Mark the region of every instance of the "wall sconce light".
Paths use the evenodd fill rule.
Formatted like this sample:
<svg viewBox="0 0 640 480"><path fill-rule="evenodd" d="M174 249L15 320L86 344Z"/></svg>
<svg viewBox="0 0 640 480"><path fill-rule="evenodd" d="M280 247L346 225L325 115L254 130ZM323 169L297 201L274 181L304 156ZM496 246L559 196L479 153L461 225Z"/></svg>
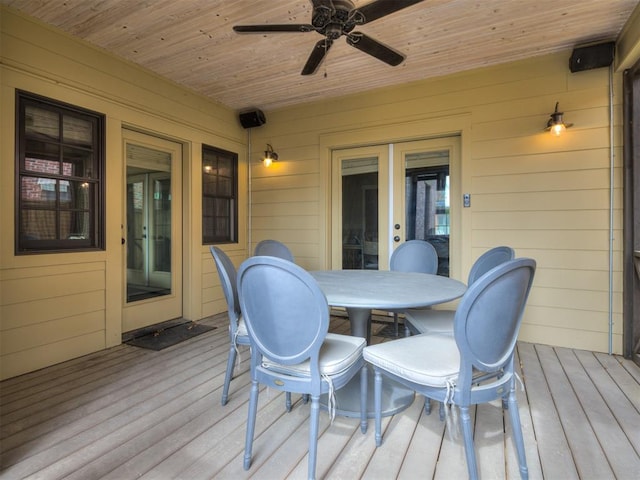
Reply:
<svg viewBox="0 0 640 480"><path fill-rule="evenodd" d="M265 167L269 167L272 163L273 161L277 161L278 159L278 155L275 151L274 153L273 147L269 144L267 144L267 150L264 151L263 163Z"/></svg>
<svg viewBox="0 0 640 480"><path fill-rule="evenodd" d="M560 136L565 130L573 125L572 123L566 124L563 120L563 112L559 112L558 109L559 102L557 102L555 106L555 111L551 114L549 119L545 130L549 131L556 136Z"/></svg>

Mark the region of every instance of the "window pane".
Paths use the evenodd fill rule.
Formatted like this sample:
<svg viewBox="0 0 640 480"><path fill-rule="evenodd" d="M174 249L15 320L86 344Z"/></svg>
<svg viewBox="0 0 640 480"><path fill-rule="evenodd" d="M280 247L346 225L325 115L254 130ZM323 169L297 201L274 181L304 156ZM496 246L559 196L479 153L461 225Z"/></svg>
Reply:
<svg viewBox="0 0 640 480"><path fill-rule="evenodd" d="M228 197L232 196L233 192L233 179L225 177L219 177L218 188L218 196Z"/></svg>
<svg viewBox="0 0 640 480"><path fill-rule="evenodd" d="M93 123L88 120L65 115L63 118L63 142L69 144L85 146L91 147L93 143Z"/></svg>
<svg viewBox="0 0 640 480"><path fill-rule="evenodd" d="M68 181L60 180L58 186L59 190L60 208L69 209L77 209L88 210L90 207L90 199L93 193L94 185L86 182L76 181Z"/></svg>
<svg viewBox="0 0 640 480"><path fill-rule="evenodd" d="M56 191L57 189L56 180L47 178L29 177L22 177L21 182L20 199L23 207L30 208L55 208L56 204Z"/></svg>
<svg viewBox="0 0 640 480"><path fill-rule="evenodd" d="M70 147L63 147L63 169L62 174L66 176L70 176L91 178L95 178L95 170L93 167L93 156L92 152L82 149Z"/></svg>
<svg viewBox="0 0 640 480"><path fill-rule="evenodd" d="M60 173L59 162L56 160L47 160L39 158L25 158L25 170L37 173L43 174L47 174L56 175Z"/></svg>
<svg viewBox="0 0 640 480"><path fill-rule="evenodd" d="M90 219L89 212L66 212L62 211L60 215L60 225L61 239L76 240L86 240L91 238L90 223Z"/></svg>
<svg viewBox="0 0 640 480"><path fill-rule="evenodd" d="M20 231L22 239L27 240L54 240L57 238L56 233L56 212L52 210L37 210L23 209L21 213Z"/></svg>
<svg viewBox="0 0 640 480"><path fill-rule="evenodd" d="M60 136L59 127L59 117L58 113L32 105L27 105L25 111L25 129L26 137L44 140L59 140Z"/></svg>
<svg viewBox="0 0 640 480"><path fill-rule="evenodd" d="M217 172L219 176L230 177L233 175L233 165L230 158L219 157L218 160L218 172Z"/></svg>
<svg viewBox="0 0 640 480"><path fill-rule="evenodd" d="M35 161L39 159L43 161L58 161L60 157L60 146L56 143L44 142L40 140L26 138L25 142L26 146L25 157L25 161L30 160ZM34 171L37 171L51 173L58 173L57 164L55 170L56 171L42 170L37 169L37 165L36 165ZM34 167L33 163L29 166L24 167L29 170Z"/></svg>
<svg viewBox="0 0 640 480"><path fill-rule="evenodd" d="M217 185L216 178L212 175L206 175L206 173L203 177L203 194L207 196L215 196L217 193Z"/></svg>

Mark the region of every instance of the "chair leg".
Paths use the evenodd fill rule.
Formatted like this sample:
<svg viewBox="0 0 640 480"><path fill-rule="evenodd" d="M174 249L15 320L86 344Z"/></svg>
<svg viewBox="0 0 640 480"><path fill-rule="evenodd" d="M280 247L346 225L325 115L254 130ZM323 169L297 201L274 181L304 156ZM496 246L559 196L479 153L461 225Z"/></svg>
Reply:
<svg viewBox="0 0 640 480"><path fill-rule="evenodd" d="M426 415L430 415L431 413L431 400L427 397L425 397L424 409Z"/></svg>
<svg viewBox="0 0 640 480"><path fill-rule="evenodd" d="M512 428L512 433L518 457L520 473L522 480L528 480L528 469L526 459L524 443L522 430L516 397L515 386L513 386L509 393L507 402L509 407L508 409Z"/></svg>
<svg viewBox="0 0 640 480"><path fill-rule="evenodd" d="M439 417L440 421L445 421L446 417L446 414L445 409L446 407L444 402L440 402L439 407Z"/></svg>
<svg viewBox="0 0 640 480"><path fill-rule="evenodd" d="M375 372L374 379L374 399L375 421L375 441L377 447L381 446L382 441L381 424L381 417L382 395L382 375L380 371L377 367L374 367Z"/></svg>
<svg viewBox="0 0 640 480"><path fill-rule="evenodd" d="M315 475L317 456L318 430L319 430L319 396L311 395L310 420L309 443L308 466L308 479L315 479Z"/></svg>
<svg viewBox="0 0 640 480"><path fill-rule="evenodd" d="M473 430L471 424L471 419L468 406L460 407L460 413L462 425L464 440L465 451L468 469L468 475L471 480L477 480L478 476L477 469L477 465L474 447L473 436Z"/></svg>
<svg viewBox="0 0 640 480"><path fill-rule="evenodd" d="M289 412L291 411L292 407L291 392L285 392L285 401L286 411Z"/></svg>
<svg viewBox="0 0 640 480"><path fill-rule="evenodd" d="M396 313L394 313L394 329L395 337L398 337L399 335L399 327L398 314Z"/></svg>
<svg viewBox="0 0 640 480"><path fill-rule="evenodd" d="M259 386L257 380L252 380L252 383L250 393L250 398L245 442L244 463L244 469L247 470L251 467L252 451L252 446L254 434L256 419L258 403Z"/></svg>
<svg viewBox="0 0 640 480"><path fill-rule="evenodd" d="M232 379L236 358L236 352L235 345L232 344L230 347L227 364L225 377L222 395L221 402L223 406L227 404L228 398L228 394L230 383Z"/></svg>
<svg viewBox="0 0 640 480"><path fill-rule="evenodd" d="M367 404L368 390L368 369L367 365L364 365L361 370L360 376L361 392L360 402L361 412L361 431L363 434L367 432L368 426Z"/></svg>

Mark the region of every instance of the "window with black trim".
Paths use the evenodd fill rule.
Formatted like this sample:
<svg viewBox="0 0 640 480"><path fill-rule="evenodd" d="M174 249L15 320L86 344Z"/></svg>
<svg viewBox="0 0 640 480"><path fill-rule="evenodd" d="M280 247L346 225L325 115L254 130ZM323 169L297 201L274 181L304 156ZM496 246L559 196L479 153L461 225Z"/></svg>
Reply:
<svg viewBox="0 0 640 480"><path fill-rule="evenodd" d="M203 244L226 243L237 242L237 199L238 181L237 177L238 155L234 153L215 148L203 144L202 156L203 160L202 188L203 194L202 217Z"/></svg>
<svg viewBox="0 0 640 480"><path fill-rule="evenodd" d="M16 144L16 254L27 253L99 249L104 248L104 159L105 117L101 114L22 91L17 91L16 98L17 119Z"/></svg>

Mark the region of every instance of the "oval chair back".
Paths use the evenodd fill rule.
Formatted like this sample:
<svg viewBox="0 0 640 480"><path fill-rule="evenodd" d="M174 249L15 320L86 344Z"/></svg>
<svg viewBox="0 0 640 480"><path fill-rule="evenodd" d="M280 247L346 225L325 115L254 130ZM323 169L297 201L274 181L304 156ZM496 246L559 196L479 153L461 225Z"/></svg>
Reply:
<svg viewBox="0 0 640 480"><path fill-rule="evenodd" d="M256 246L254 250L254 256L271 256L281 258L287 260L291 262L295 262L294 257L292 253L288 247L283 243L276 240L271 240L269 239L260 241Z"/></svg>
<svg viewBox="0 0 640 480"><path fill-rule="evenodd" d="M393 251L390 260L390 270L397 271L436 274L438 267L438 259L437 252L431 243L423 240L409 240L402 244Z"/></svg>
<svg viewBox="0 0 640 480"><path fill-rule="evenodd" d="M468 278L468 286L474 283L480 277L493 268L501 264L514 259L515 257L515 252L511 247L505 246L499 246L491 249L481 255L474 263L470 271Z"/></svg>

